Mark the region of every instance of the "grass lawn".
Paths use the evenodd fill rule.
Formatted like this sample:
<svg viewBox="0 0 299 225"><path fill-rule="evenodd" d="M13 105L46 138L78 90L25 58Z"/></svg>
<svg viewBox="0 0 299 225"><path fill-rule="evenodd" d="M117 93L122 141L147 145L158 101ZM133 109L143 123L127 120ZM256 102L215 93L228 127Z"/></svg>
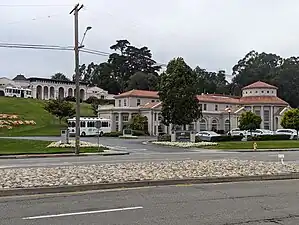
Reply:
<svg viewBox="0 0 299 225"><path fill-rule="evenodd" d="M31 120L35 121L36 125L21 125L15 126L11 129L4 128L0 128L0 136L55 136L60 135L60 130L66 128L66 123L59 124L59 120L46 111L44 109L44 101L33 99L14 98L6 97L0 97L0 114L13 114L18 116L20 118L17 120ZM81 103L81 116L93 116L91 105L85 103Z"/></svg>
<svg viewBox="0 0 299 225"><path fill-rule="evenodd" d="M5 139L0 139L0 155L21 154L40 154L69 153L73 153L75 152L74 148L46 148L51 142L47 141L33 140L27 140ZM97 147L92 147L90 148L80 148L80 152L83 153L92 153L99 152ZM106 148L100 147L100 151L102 152L102 151L106 150Z"/></svg>
<svg viewBox="0 0 299 225"><path fill-rule="evenodd" d="M262 149L280 149L295 148L299 148L299 141L295 140L284 140L282 141L257 141L257 150ZM217 146L208 146L203 148L210 149L228 149L226 150L233 149L246 149L248 150L253 149L253 141L250 141L246 142L219 142Z"/></svg>

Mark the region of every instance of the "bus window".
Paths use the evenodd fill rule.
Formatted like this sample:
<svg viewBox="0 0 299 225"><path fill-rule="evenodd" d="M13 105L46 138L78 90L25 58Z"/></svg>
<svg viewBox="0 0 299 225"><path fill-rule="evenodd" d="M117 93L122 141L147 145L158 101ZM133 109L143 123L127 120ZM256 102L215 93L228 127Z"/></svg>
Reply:
<svg viewBox="0 0 299 225"><path fill-rule="evenodd" d="M68 125L68 127L75 127L75 122L69 122Z"/></svg>
<svg viewBox="0 0 299 225"><path fill-rule="evenodd" d="M103 127L109 127L109 126L108 122L104 121L101 123L102 128Z"/></svg>
<svg viewBox="0 0 299 225"><path fill-rule="evenodd" d="M95 123L90 121L88 122L87 123L87 127L95 127Z"/></svg>
<svg viewBox="0 0 299 225"><path fill-rule="evenodd" d="M81 121L80 124L81 127L85 127L86 125L85 121Z"/></svg>

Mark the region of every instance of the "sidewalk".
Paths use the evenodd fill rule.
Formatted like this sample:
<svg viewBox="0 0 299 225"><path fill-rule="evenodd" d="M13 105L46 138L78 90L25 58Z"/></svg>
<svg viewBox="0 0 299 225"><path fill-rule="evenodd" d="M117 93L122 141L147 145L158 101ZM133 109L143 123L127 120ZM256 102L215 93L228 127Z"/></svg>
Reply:
<svg viewBox="0 0 299 225"><path fill-rule="evenodd" d="M27 154L9 155L0 155L0 160L3 159L14 159L33 158L46 158L65 157L73 157L92 156L112 156L125 155L129 155L129 152L121 151L108 150L108 151L101 152L97 153L80 153L78 156L73 153L69 153L53 154Z"/></svg>

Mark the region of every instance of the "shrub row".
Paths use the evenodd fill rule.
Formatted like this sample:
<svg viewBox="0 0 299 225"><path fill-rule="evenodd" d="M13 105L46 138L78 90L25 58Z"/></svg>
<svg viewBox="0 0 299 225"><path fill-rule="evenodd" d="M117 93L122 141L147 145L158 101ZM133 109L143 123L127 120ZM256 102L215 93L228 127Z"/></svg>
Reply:
<svg viewBox="0 0 299 225"><path fill-rule="evenodd" d="M280 140L289 140L291 136L289 135L262 135L260 136L249 136L247 137L247 141L263 141ZM296 136L295 138L297 138Z"/></svg>
<svg viewBox="0 0 299 225"><path fill-rule="evenodd" d="M103 136L106 137L118 137L123 135L123 132L121 132L117 131L117 132L104 133ZM133 136L142 136L146 135L144 131L133 130L132 133Z"/></svg>

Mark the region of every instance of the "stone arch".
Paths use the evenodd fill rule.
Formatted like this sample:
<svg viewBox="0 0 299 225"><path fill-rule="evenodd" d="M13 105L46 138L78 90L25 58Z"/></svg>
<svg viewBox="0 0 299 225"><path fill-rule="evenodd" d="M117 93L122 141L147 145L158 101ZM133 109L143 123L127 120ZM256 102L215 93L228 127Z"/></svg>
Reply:
<svg viewBox="0 0 299 225"><path fill-rule="evenodd" d="M58 99L60 99L60 100L64 99L64 88L63 87L59 87L58 92Z"/></svg>
<svg viewBox="0 0 299 225"><path fill-rule="evenodd" d="M199 121L199 129L200 131L204 131L207 130L207 120L203 118Z"/></svg>
<svg viewBox="0 0 299 225"><path fill-rule="evenodd" d="M230 123L229 119L226 119L224 124L224 128L225 132L229 131L230 127Z"/></svg>
<svg viewBox="0 0 299 225"><path fill-rule="evenodd" d="M44 86L43 91L43 99L45 99L45 100L49 99L49 90L48 86Z"/></svg>
<svg viewBox="0 0 299 225"><path fill-rule="evenodd" d="M54 99L55 97L55 90L53 86L51 86L50 89L50 99Z"/></svg>
<svg viewBox="0 0 299 225"><path fill-rule="evenodd" d="M218 119L214 118L213 117L211 124L211 130L213 131L215 131L219 130L219 123Z"/></svg>
<svg viewBox="0 0 299 225"><path fill-rule="evenodd" d="M36 98L38 99L42 99L42 86L38 85L36 88Z"/></svg>
<svg viewBox="0 0 299 225"><path fill-rule="evenodd" d="M85 93L84 89L80 89L80 98L82 101L85 100L84 95L85 97Z"/></svg>
<svg viewBox="0 0 299 225"><path fill-rule="evenodd" d="M5 94L3 90L0 90L0 96L5 96Z"/></svg>
<svg viewBox="0 0 299 225"><path fill-rule="evenodd" d="M71 89L70 87L68 90L68 96L74 97L72 96L74 96L73 91L72 87Z"/></svg>

